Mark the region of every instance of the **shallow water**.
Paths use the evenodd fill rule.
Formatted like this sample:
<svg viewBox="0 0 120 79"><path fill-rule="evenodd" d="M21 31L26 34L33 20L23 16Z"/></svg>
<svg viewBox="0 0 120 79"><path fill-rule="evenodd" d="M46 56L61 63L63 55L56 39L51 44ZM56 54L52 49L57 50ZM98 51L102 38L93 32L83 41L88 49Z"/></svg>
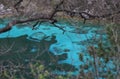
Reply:
<svg viewBox="0 0 120 79"><path fill-rule="evenodd" d="M107 37L105 33L103 28L101 28L102 26L90 26L82 24L78 27L77 28L74 26L63 23L64 24L58 23L56 24L62 27L66 30L64 34L62 30L48 23L44 23L39 26L36 26L36 29L32 30L33 29L29 26L26 26L22 28L20 28L17 26L15 26L8 32L0 34L0 46L2 53L11 47L13 49L8 52L1 54L0 55L0 61L5 60L18 61L16 62L26 63L35 59L41 60L42 61L48 65L49 64L52 62L52 64L56 63L56 61L58 65L65 64L71 65L70 66L70 68L73 68L72 72L70 71L72 74L78 74L81 70L83 66L88 65L88 68L84 69L85 74L87 72L94 71L94 67L91 65L90 64L91 61L93 61L93 57L89 54L87 48L92 45L96 47L98 46L99 39L102 39L103 43L107 43ZM98 70L102 72L106 71L109 69L114 69L115 67L112 61L105 63L104 59L100 58L99 58L101 63L105 64L104 65L104 67L99 67L99 69ZM64 74L68 72L69 73L69 69L67 69L68 71L65 71L53 69L54 71L54 73ZM0 24L0 27L2 27L6 24ZM82 59L80 61L80 55L82 55ZM55 62L51 61L52 59L56 60ZM2 48L5 48L3 51ZM99 32L95 32L98 31L99 29ZM50 55L50 56L47 55L51 54Z"/></svg>

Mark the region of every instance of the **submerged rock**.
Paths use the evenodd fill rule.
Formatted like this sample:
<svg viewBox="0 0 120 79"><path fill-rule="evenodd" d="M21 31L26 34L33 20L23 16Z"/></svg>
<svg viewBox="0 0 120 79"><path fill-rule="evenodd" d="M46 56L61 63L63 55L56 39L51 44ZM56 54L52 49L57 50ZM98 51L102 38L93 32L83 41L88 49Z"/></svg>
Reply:
<svg viewBox="0 0 120 79"><path fill-rule="evenodd" d="M39 42L46 37L48 37L42 32L37 32L32 34L27 38L33 41L38 41Z"/></svg>
<svg viewBox="0 0 120 79"><path fill-rule="evenodd" d="M58 44L56 43L57 44L52 44L50 47L49 51L55 54L56 55L60 55L64 53L67 53L71 51L71 49L67 47L67 45Z"/></svg>

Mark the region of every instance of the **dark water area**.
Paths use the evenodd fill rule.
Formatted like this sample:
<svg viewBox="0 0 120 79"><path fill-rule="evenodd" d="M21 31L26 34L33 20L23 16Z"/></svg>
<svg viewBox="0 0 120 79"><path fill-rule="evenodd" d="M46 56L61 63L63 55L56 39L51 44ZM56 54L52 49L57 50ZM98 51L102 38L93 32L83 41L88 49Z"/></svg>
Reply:
<svg viewBox="0 0 120 79"><path fill-rule="evenodd" d="M1 47L8 47L8 49L12 46L11 50L5 54L0 57L0 59L1 59L5 60L6 58L6 60L10 58L15 60L16 62L17 59L22 61L23 60L28 59L28 60L33 58L38 55L37 54L37 53L41 53L42 51L46 49L46 51L43 52L47 52L47 50L51 44L54 43L55 43L55 38L54 40L49 42L47 41L43 41L43 40L40 42L36 42L26 39L27 36L22 36L20 37L14 38L10 38L0 39L0 43Z"/></svg>
<svg viewBox="0 0 120 79"><path fill-rule="evenodd" d="M16 65L20 64L23 64L24 66L28 66L30 62L34 62L38 61L43 64L44 64L45 68L50 71L59 70L60 70L60 71L64 69L66 71L73 71L78 70L75 67L69 64L58 64L58 61L61 61L66 59L67 58L67 54L57 55L52 54L54 53L49 52L49 49L50 45L57 42L55 39L57 37L53 36L50 41L40 40L42 41L38 42L26 39L27 37L27 35L23 36L22 36L14 38L8 38L0 39L0 46L1 50L0 52L4 52L0 54L0 63L4 65L5 66L10 66L10 62L13 62L11 63ZM2 49L3 47L3 51Z"/></svg>
<svg viewBox="0 0 120 79"><path fill-rule="evenodd" d="M56 42L55 37L54 35L51 40L52 41L49 41L41 40L41 42L37 42L26 39L28 37L26 36L23 36L15 38L10 38L0 39L0 48L4 48L4 49L0 51L4 53L0 55L0 61L11 61L18 64L19 63L26 63L31 61L38 60L42 61L42 62L46 64L44 65L48 65L53 62L53 63L57 63L57 61L64 60L67 58L67 55L65 54L57 56L50 52L48 50L51 44L55 43ZM8 53L7 50L8 50L9 50ZM52 59L53 57L53 61ZM6 47L6 50L5 49ZM10 47L10 50L9 49Z"/></svg>

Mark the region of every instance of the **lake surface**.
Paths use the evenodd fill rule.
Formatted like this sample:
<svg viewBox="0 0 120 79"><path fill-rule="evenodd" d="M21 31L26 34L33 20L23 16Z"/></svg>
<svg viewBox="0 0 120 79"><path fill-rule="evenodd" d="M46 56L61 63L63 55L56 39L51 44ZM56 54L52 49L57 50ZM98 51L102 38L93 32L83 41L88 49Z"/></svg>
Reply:
<svg viewBox="0 0 120 79"><path fill-rule="evenodd" d="M79 26L74 26L67 23L59 22L55 24L67 31L64 32L64 34L62 30L56 27L55 27L49 23L46 22L36 26L36 29L32 29L32 27L28 25L24 26L14 26L10 31L0 34L0 53L0 61L12 61L16 63L19 62L19 63L23 63L25 64L29 62L29 61L38 60L42 61L48 68L51 67L53 71L53 73L59 74L63 74L70 73L75 75L80 73L81 71L85 72L83 73L94 72L94 67L92 63L94 60L93 58L88 51L89 46L93 46L97 48L98 47L98 43L102 41L102 43L104 43L107 47L109 44L109 42L107 40L107 36L103 27L104 26L96 25L79 24ZM104 59L99 57L99 61L101 64L98 69L98 70L100 73L107 72L108 70L113 73L114 73L113 69L114 71L115 66L111 60L110 60L106 63ZM5 26L5 23L1 23L0 25L0 29L1 28ZM57 67L59 68L53 68L56 66L60 66L63 68ZM64 64L64 66L63 67L60 65Z"/></svg>

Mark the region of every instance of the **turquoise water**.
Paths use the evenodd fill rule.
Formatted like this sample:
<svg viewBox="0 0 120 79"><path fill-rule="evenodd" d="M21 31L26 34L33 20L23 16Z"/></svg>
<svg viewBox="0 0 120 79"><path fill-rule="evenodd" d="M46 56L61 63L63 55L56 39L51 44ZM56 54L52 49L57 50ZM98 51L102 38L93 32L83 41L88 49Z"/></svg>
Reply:
<svg viewBox="0 0 120 79"><path fill-rule="evenodd" d="M31 60L29 59L34 59L36 55L39 51L41 52L47 48L48 48L48 50L53 57L55 56L60 57L61 55L61 58L56 61L58 65L63 64L69 64L74 67L74 71L67 72L65 71L54 70L54 73L60 74L64 74L69 73L77 75L87 63L88 66L89 67L83 70L85 73L94 71L94 67L92 66L90 62L91 62L94 60L92 56L88 53L88 47L92 45L93 46L97 47L98 46L98 42L100 42L99 38L100 39L102 39L103 43L107 43L107 39L106 34L103 29L102 26L90 26L82 24L77 27L63 23L64 24L58 23L56 24L66 30L64 34L63 35L63 31L56 27L48 23L44 23L39 26L36 26L36 29L33 30L31 26L27 25L23 27L15 26L10 31L0 34L0 43L2 40L2 44L7 41L9 43L4 43L6 44L13 45L11 44L15 41L16 46L17 48L15 49L22 49L21 47L22 46L27 46L23 48L28 48L26 50L27 51L22 52L20 60L26 61L27 62ZM104 59L98 57L100 63L104 64L98 68L99 72L107 72L107 70L111 70L115 68L115 67L112 61L110 61L106 63ZM8 57L14 58L16 55L15 51L13 50L12 55L8 54L7 53ZM5 26L5 24L0 24L0 28ZM82 55L82 59L80 61L80 56L79 58L80 53ZM45 56L43 60L44 60L46 56L47 59L47 54L43 55ZM38 59L42 60L42 58L38 57ZM5 58L5 57L1 58L0 58L1 60ZM50 61L44 61L47 63ZM98 33L95 31L99 31ZM50 58L49 60L51 60ZM6 58L7 60L7 57Z"/></svg>

